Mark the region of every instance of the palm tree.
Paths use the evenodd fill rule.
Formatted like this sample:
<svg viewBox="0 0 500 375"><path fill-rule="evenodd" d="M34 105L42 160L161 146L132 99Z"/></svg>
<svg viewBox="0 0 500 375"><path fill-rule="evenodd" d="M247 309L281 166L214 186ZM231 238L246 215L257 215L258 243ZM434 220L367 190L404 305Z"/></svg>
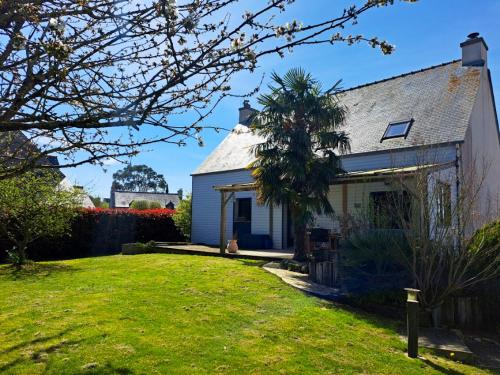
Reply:
<svg viewBox="0 0 500 375"><path fill-rule="evenodd" d="M253 119L252 127L257 134L264 137L266 141L253 147L257 159L248 167L254 169L253 173L257 186L258 201L265 204L288 205L293 222L295 248L294 259L302 261L306 259L305 248L306 227L310 224L314 214L333 214L333 209L327 197L332 181L342 172L338 155L350 151L350 140L345 132L339 130L345 121L346 109L340 104L336 95L337 85L324 93L319 82L301 68L289 70L282 78L274 72L272 76L275 85L269 85L270 93L261 95L257 100L263 108Z"/></svg>

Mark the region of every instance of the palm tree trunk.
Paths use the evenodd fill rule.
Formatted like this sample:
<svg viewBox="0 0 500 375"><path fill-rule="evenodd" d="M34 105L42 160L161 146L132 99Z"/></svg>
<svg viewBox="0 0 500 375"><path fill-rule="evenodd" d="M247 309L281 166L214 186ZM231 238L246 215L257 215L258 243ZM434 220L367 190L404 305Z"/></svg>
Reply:
<svg viewBox="0 0 500 375"><path fill-rule="evenodd" d="M294 238L295 248L294 255L293 259L299 261L305 261L307 257L306 256L305 246L306 232L306 225L300 222L300 220L294 220Z"/></svg>

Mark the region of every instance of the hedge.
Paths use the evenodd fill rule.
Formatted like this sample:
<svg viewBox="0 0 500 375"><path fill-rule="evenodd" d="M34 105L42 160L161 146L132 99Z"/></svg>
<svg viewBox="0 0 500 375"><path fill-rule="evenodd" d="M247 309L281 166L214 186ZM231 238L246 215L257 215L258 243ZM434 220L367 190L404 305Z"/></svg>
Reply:
<svg viewBox="0 0 500 375"><path fill-rule="evenodd" d="M118 254L121 250L121 244L132 242L162 241L169 242L184 241L184 237L174 224L172 217L174 210L164 209L136 210L130 209L124 210L97 208L95 209L83 209L73 222L70 234L57 238L37 240L28 247L28 258L37 261L42 260L65 259L92 256ZM0 259L6 260L6 251L11 245L4 239L0 239L1 252Z"/></svg>

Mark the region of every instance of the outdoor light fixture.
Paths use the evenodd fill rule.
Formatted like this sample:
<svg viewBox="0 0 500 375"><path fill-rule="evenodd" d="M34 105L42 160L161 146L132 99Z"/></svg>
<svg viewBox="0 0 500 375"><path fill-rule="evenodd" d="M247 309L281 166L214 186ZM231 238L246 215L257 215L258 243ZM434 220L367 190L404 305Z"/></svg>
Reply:
<svg viewBox="0 0 500 375"><path fill-rule="evenodd" d="M405 288L405 289L407 292L407 301L414 301L418 302L418 294L420 291L421 290L410 288Z"/></svg>
<svg viewBox="0 0 500 375"><path fill-rule="evenodd" d="M404 288L407 292L407 328L408 350L408 356L411 358L418 358L418 319L419 309L418 294L421 290L410 288Z"/></svg>

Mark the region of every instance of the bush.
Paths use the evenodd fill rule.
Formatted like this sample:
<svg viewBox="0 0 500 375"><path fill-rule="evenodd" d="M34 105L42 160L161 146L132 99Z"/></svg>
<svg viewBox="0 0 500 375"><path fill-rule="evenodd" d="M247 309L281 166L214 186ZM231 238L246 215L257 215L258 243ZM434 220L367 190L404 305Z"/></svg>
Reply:
<svg viewBox="0 0 500 375"><path fill-rule="evenodd" d="M123 244L122 247L122 255L126 255L147 254L154 253L156 249L156 242L152 241L150 241L146 243L135 243Z"/></svg>
<svg viewBox="0 0 500 375"><path fill-rule="evenodd" d="M175 224L187 239L191 238L190 237L191 231L191 224L192 220L191 215L192 212L191 207L191 195L187 195L186 199L181 200L180 204L179 204L173 217Z"/></svg>
<svg viewBox="0 0 500 375"><path fill-rule="evenodd" d="M149 209L160 209L162 208L160 202L156 201L150 201L149 204Z"/></svg>
<svg viewBox="0 0 500 375"><path fill-rule="evenodd" d="M114 254L120 253L122 244L126 243L156 241L175 242L183 241L184 237L174 224L172 217L175 211L168 209L140 210L122 210L98 208L94 209L81 209L78 215L72 223L70 234L52 239L45 239L36 241L28 247L28 253L33 260L63 259ZM8 249L10 245L4 238L0 238L1 250ZM5 260L5 251L2 256Z"/></svg>
<svg viewBox="0 0 500 375"><path fill-rule="evenodd" d="M142 200L138 200L136 201L132 201L129 208L139 210L160 209L161 208L161 204L159 202L155 201Z"/></svg>
<svg viewBox="0 0 500 375"><path fill-rule="evenodd" d="M409 252L409 247L401 230L381 229L359 229L351 235L342 248L343 285L350 292L350 303L374 312L390 316L396 316L403 305L404 297L403 288L411 285L409 273L406 264L404 254Z"/></svg>
<svg viewBox="0 0 500 375"><path fill-rule="evenodd" d="M70 232L70 224L75 215L82 194L74 189L68 189L60 185L60 176L51 171L39 171L38 173L30 172L12 178L0 179L0 233L11 243L10 250L8 250L9 260L18 267L22 267L27 260L26 250L30 244L39 239L62 236Z"/></svg>
<svg viewBox="0 0 500 375"><path fill-rule="evenodd" d="M476 269L481 269L486 265L497 263L498 265L500 262L500 219L484 226L475 232L468 245L468 252L475 254L481 253L481 260L480 264L476 264Z"/></svg>
<svg viewBox="0 0 500 375"><path fill-rule="evenodd" d="M353 233L349 238L344 245L343 259L345 265L372 276L384 276L403 271L406 267L404 255L409 253L410 250L403 233L399 230L383 229L365 229Z"/></svg>

